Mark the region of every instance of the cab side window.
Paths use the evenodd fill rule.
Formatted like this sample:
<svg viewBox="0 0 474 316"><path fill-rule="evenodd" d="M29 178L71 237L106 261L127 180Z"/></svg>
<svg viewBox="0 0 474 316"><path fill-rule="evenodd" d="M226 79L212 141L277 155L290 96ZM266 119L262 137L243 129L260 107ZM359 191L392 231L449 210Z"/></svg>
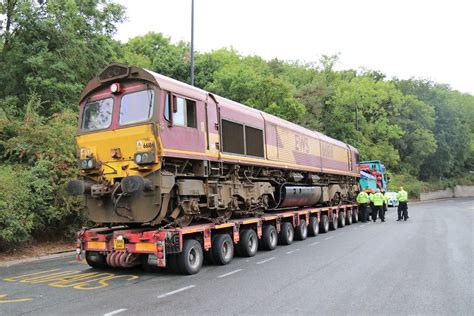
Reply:
<svg viewBox="0 0 474 316"><path fill-rule="evenodd" d="M167 121L172 122L172 124L177 125L194 128L197 128L196 107L196 102L179 96L172 95L168 92L165 96L164 116ZM172 104L169 103L173 100Z"/></svg>

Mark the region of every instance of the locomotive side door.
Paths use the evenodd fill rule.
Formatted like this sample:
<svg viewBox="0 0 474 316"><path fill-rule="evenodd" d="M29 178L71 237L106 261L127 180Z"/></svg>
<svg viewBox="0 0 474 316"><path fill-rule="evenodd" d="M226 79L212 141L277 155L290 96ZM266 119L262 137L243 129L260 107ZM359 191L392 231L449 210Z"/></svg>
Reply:
<svg viewBox="0 0 474 316"><path fill-rule="evenodd" d="M206 127L206 150L208 155L220 159L220 147L221 146L219 129L219 110L217 102L211 94L209 94L205 102L205 113L206 119L205 123Z"/></svg>

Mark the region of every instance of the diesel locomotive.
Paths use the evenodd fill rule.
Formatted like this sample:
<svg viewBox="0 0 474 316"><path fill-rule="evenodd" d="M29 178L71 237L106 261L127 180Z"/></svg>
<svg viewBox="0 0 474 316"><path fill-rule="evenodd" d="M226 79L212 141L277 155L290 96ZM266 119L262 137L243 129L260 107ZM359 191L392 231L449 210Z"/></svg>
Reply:
<svg viewBox="0 0 474 316"><path fill-rule="evenodd" d="M112 63L88 83L81 96L79 122L76 140L80 171L80 178L69 182L67 189L70 194L86 196L85 210L91 220L102 225L189 225L192 221L206 220L218 223L230 218L299 207L334 205L353 201L358 187L358 150L350 145L263 112L142 68Z"/></svg>

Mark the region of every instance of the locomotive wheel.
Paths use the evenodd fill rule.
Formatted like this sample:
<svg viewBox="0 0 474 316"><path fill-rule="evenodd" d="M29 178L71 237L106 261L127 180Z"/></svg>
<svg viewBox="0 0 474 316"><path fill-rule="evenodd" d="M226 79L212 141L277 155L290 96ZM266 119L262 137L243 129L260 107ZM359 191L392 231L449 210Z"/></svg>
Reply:
<svg viewBox="0 0 474 316"><path fill-rule="evenodd" d="M353 210L352 213L352 221L353 223L357 223L358 221L359 215L359 211L357 210Z"/></svg>
<svg viewBox="0 0 474 316"><path fill-rule="evenodd" d="M337 218L335 213L333 213L332 216L332 218L330 222L330 230L337 230L338 226L338 218Z"/></svg>
<svg viewBox="0 0 474 316"><path fill-rule="evenodd" d="M229 263L233 258L234 252L234 248L233 243L231 237L227 234L218 234L213 241L212 247L211 249L214 263L218 265L225 265Z"/></svg>
<svg viewBox="0 0 474 316"><path fill-rule="evenodd" d="M260 248L266 250L273 250L276 248L277 244L277 233L275 227L272 225L267 225L263 227L262 236L260 242Z"/></svg>
<svg viewBox="0 0 474 316"><path fill-rule="evenodd" d="M90 251L86 251L85 254L85 258L87 263L90 267L100 269L107 268L108 266L106 262L106 257L98 252Z"/></svg>
<svg viewBox="0 0 474 316"><path fill-rule="evenodd" d="M316 216L310 216L309 220L308 231L308 235L313 237L318 235L319 233L319 225L318 220Z"/></svg>
<svg viewBox="0 0 474 316"><path fill-rule="evenodd" d="M251 257L255 255L257 253L258 249L258 238L256 232L252 229L245 229L241 231L239 246L238 244L239 255L246 257Z"/></svg>
<svg viewBox="0 0 474 316"><path fill-rule="evenodd" d="M294 236L294 230L292 224L288 222L283 222L281 225L281 230L279 236L279 244L285 245L289 245L293 242Z"/></svg>
<svg viewBox="0 0 474 316"><path fill-rule="evenodd" d="M352 211L346 211L346 225L351 225L352 223Z"/></svg>
<svg viewBox="0 0 474 316"><path fill-rule="evenodd" d="M329 222L328 215L324 214L322 215L321 216L319 226L321 233L327 233L329 230Z"/></svg>
<svg viewBox="0 0 474 316"><path fill-rule="evenodd" d="M308 234L308 228L306 224L306 221L302 219L301 221L300 219L300 224L296 229L296 238L299 240L304 240L307 238Z"/></svg>
<svg viewBox="0 0 474 316"><path fill-rule="evenodd" d="M338 227L342 227L341 228L345 226L345 223L346 219L343 211L339 211L338 222Z"/></svg>
<svg viewBox="0 0 474 316"><path fill-rule="evenodd" d="M177 255L177 264L180 273L188 275L195 274L200 271L203 263L203 250L201 244L197 240L193 239L188 239L183 242L183 248L181 253Z"/></svg>

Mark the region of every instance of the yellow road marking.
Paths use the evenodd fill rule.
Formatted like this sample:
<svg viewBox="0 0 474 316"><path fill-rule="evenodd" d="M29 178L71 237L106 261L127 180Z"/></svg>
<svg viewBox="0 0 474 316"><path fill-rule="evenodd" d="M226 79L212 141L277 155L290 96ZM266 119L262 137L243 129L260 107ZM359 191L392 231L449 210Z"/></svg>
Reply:
<svg viewBox="0 0 474 316"><path fill-rule="evenodd" d="M49 286L61 288L72 288L80 290L91 290L103 288L109 286L111 280L115 280L122 279L126 281L138 280L139 276L133 275L118 275L113 273L99 272L86 272L78 270L68 270L52 269L54 270L49 270L17 276L4 279L4 281L32 284L46 283Z"/></svg>
<svg viewBox="0 0 474 316"><path fill-rule="evenodd" d="M30 298L17 299L5 300L1 299L8 296L9 295L4 294L0 294L0 304L5 303L9 303L22 302L31 301L34 299Z"/></svg>

